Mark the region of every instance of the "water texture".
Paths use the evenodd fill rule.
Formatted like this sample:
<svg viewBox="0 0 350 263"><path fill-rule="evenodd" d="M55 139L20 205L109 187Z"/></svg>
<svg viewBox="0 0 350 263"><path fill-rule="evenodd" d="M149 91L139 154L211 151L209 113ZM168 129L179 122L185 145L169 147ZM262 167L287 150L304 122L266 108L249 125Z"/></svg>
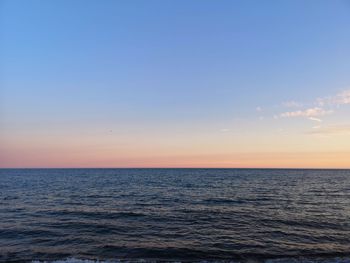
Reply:
<svg viewBox="0 0 350 263"><path fill-rule="evenodd" d="M67 262L93 262L98 260L110 262L129 261L183 261L280 262L350 262L350 170L290 170L268 169L0 169L0 262L26 262L63 260Z"/></svg>

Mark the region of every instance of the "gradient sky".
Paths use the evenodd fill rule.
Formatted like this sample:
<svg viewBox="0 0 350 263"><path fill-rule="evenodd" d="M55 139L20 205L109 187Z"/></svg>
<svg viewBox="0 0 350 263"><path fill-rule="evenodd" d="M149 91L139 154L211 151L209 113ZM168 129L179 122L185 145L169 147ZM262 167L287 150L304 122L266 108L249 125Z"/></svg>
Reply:
<svg viewBox="0 0 350 263"><path fill-rule="evenodd" d="M99 1L79 0L33 1L4 0L0 5L0 167L269 167L350 168L350 2L333 0L287 1L163 0Z"/></svg>

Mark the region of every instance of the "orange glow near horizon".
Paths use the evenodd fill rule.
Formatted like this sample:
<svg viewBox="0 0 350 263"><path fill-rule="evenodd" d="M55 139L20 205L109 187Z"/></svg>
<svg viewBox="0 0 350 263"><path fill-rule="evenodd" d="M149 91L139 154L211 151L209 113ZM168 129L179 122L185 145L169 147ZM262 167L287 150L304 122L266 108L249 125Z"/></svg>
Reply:
<svg viewBox="0 0 350 263"><path fill-rule="evenodd" d="M22 155L12 154L0 155L1 159L0 168L330 168L349 169L350 152L324 152L320 153L310 152L290 153L286 152L260 153L247 153L192 155L166 155L126 156L115 155L111 154L106 155L92 154L79 152L61 153L55 152L44 154L28 150L28 152L22 152Z"/></svg>
<svg viewBox="0 0 350 263"><path fill-rule="evenodd" d="M161 131L156 134L130 135L123 136L98 134L77 136L73 134L55 135L54 133L37 135L30 135L24 136L9 134L0 138L0 167L5 168L117 168L183 168L303 168L350 168L350 142L346 139L348 135L326 138L307 135L297 136L273 134L261 131L258 136L253 133L236 135L216 133L204 134L186 134L176 137Z"/></svg>

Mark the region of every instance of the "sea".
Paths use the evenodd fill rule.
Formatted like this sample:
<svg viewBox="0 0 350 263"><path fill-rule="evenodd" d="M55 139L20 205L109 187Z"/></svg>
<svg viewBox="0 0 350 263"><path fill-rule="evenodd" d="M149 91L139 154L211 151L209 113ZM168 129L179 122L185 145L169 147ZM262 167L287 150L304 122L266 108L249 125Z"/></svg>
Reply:
<svg viewBox="0 0 350 263"><path fill-rule="evenodd" d="M256 169L0 169L0 262L54 262L58 263L129 262L257 262L276 263L299 262L350 262L350 170Z"/></svg>

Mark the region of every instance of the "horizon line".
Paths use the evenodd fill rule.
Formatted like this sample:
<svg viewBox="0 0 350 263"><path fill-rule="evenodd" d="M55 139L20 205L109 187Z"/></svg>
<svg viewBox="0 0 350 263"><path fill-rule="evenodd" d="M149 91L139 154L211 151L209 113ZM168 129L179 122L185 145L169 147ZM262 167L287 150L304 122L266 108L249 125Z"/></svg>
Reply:
<svg viewBox="0 0 350 263"><path fill-rule="evenodd" d="M325 168L309 167L305 168L299 167L292 168L294 167L0 167L0 169L242 169L261 170L265 169L266 170L350 170L350 166L349 168Z"/></svg>

